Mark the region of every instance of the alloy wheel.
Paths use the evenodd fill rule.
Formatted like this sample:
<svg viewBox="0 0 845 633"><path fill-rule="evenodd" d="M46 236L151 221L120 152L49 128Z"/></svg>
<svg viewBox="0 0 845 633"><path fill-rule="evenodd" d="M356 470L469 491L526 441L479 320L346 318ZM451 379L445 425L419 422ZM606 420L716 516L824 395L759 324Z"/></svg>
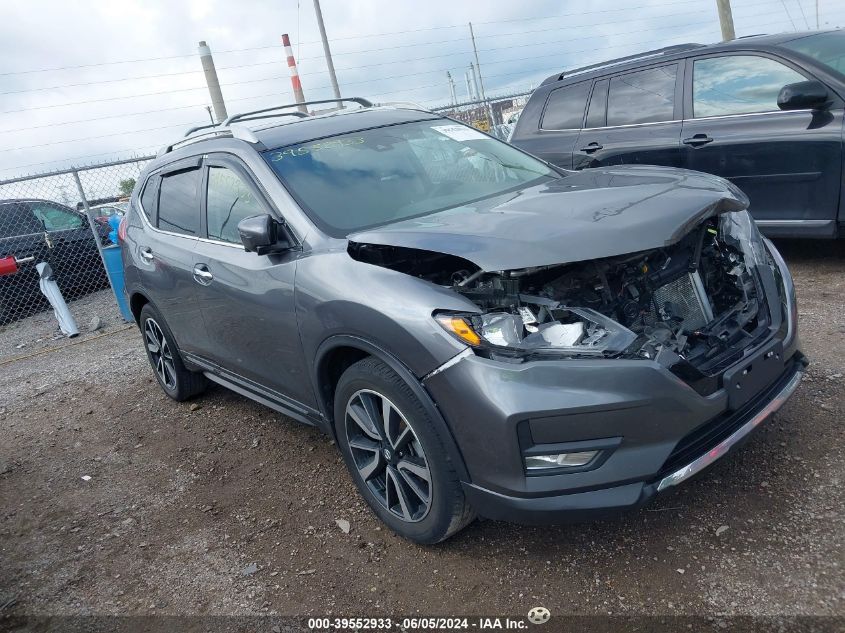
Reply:
<svg viewBox="0 0 845 633"><path fill-rule="evenodd" d="M407 522L416 522L425 518L431 508L432 494L431 470L419 439L405 416L388 398L372 390L358 390L349 400L346 406L345 427L347 440L358 473L381 505L398 518Z"/></svg>
<svg viewBox="0 0 845 633"><path fill-rule="evenodd" d="M153 367L161 382L167 389L174 390L176 387L176 372L172 352L161 328L157 322L152 318L148 318L145 323L144 331L145 337L145 343L150 356Z"/></svg>

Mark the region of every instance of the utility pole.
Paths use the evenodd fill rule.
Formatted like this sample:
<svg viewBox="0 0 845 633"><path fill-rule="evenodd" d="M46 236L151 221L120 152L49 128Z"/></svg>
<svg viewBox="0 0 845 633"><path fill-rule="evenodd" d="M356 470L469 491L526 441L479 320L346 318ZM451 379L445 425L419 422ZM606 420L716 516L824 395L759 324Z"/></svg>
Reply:
<svg viewBox="0 0 845 633"><path fill-rule="evenodd" d="M730 0L716 0L721 30L723 41L728 41L736 39L731 7Z"/></svg>
<svg viewBox="0 0 845 633"><path fill-rule="evenodd" d="M816 0L815 3L816 23L816 30L820 29L819 14L819 0Z"/></svg>
<svg viewBox="0 0 845 633"><path fill-rule="evenodd" d="M477 73L481 99L486 103L490 118L490 124L491 126L495 125L494 113L491 105L486 98L480 66L474 33L472 23L469 21L469 25L475 60L475 66Z"/></svg>
<svg viewBox="0 0 845 633"><path fill-rule="evenodd" d="M303 104L305 99L295 60L289 38L288 33L282 34L282 41L287 59L287 63L289 67L293 92L296 103ZM307 108L303 105L298 106L300 112L307 113Z"/></svg>
<svg viewBox="0 0 845 633"><path fill-rule="evenodd" d="M329 45L327 38L321 10L319 0L314 0L314 5L319 29L321 36L323 48L335 98L338 99L341 97ZM338 108L342 108L343 106L341 101L337 101Z"/></svg>
<svg viewBox="0 0 845 633"><path fill-rule="evenodd" d="M471 62L469 71L473 81L474 89L475 99L479 99L481 98L479 90L479 82L475 67Z"/></svg>
<svg viewBox="0 0 845 633"><path fill-rule="evenodd" d="M214 125L215 123L214 118L212 114L212 110L211 106L206 105L205 108L207 111L210 118L211 124Z"/></svg>
<svg viewBox="0 0 845 633"><path fill-rule="evenodd" d="M465 72L465 78L468 97L467 101L471 101L474 99L473 94L470 76L469 72Z"/></svg>
<svg viewBox="0 0 845 633"><path fill-rule="evenodd" d="M447 79L449 84L451 104L455 104L457 102L456 97L455 89L455 85L451 75L450 71L447 71Z"/></svg>
<svg viewBox="0 0 845 633"><path fill-rule="evenodd" d="M218 124L228 117L223 97L212 56L210 49L205 41L200 41L198 49L202 66Z"/></svg>

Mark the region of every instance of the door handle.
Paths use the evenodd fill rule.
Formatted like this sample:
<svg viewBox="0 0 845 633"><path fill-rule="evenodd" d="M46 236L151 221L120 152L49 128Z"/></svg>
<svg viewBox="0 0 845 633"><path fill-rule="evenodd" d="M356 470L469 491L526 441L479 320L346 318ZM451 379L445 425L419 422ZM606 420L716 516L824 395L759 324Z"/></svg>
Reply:
<svg viewBox="0 0 845 633"><path fill-rule="evenodd" d="M592 153L597 151L603 149L603 145L596 142L590 142L587 146L580 148L580 151L586 153Z"/></svg>
<svg viewBox="0 0 845 633"><path fill-rule="evenodd" d="M696 134L693 136L682 140L683 144L689 145L693 147L697 147L705 145L709 143L713 142L714 139L710 137L706 134Z"/></svg>
<svg viewBox="0 0 845 633"><path fill-rule="evenodd" d="M140 250L140 256L145 262L149 263L153 261L154 257L152 250L148 247L142 247Z"/></svg>
<svg viewBox="0 0 845 633"><path fill-rule="evenodd" d="M208 269L207 264L196 264L193 269L193 274L194 280L202 285L206 285L210 284L213 279L213 275Z"/></svg>

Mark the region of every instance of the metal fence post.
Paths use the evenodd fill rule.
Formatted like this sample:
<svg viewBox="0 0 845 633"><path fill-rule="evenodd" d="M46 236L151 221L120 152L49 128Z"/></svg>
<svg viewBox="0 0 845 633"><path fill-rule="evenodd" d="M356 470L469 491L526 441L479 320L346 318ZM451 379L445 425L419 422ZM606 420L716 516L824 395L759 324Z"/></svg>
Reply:
<svg viewBox="0 0 845 633"><path fill-rule="evenodd" d="M123 286L122 281L119 285L120 291L116 286L113 278L113 274L107 258L89 204L77 170L73 169L71 173L76 184L95 243L113 294L117 303L119 309L124 320L128 322L133 320L126 304L125 298L117 294L123 292Z"/></svg>
<svg viewBox="0 0 845 633"><path fill-rule="evenodd" d="M77 187L80 198L84 208L86 217L87 219L101 259L104 267L107 268L105 259L103 255L101 241L98 234L95 221L93 219L88 201L86 197L85 192L78 174L78 170L74 169L71 172Z"/></svg>

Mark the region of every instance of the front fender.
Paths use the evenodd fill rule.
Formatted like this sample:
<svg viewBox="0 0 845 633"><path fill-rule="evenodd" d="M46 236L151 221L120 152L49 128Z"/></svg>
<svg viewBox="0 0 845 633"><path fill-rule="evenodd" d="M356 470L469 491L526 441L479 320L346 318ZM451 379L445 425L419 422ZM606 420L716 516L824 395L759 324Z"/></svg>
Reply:
<svg viewBox="0 0 845 633"><path fill-rule="evenodd" d="M334 350L340 347L357 349L381 360L403 379L425 409L459 477L464 482L471 482L462 454L447 423L430 395L418 378L412 374L408 367L398 359L369 341L356 337L344 335L336 335L325 340L317 349L311 375L314 386L315 393L321 393L321 379L319 369L324 358ZM331 411L326 411L325 401L320 397L319 402L326 420L330 421L333 416ZM334 438L334 426L329 421L326 425L326 431Z"/></svg>
<svg viewBox="0 0 845 633"><path fill-rule="evenodd" d="M313 370L318 348L327 340L336 336L348 336L367 341L400 361L417 378L426 375L465 349L464 345L447 334L432 318L433 310L478 311L474 304L450 290L415 277L377 266L356 261L343 250L303 258L298 265L296 285L296 310L305 358Z"/></svg>

